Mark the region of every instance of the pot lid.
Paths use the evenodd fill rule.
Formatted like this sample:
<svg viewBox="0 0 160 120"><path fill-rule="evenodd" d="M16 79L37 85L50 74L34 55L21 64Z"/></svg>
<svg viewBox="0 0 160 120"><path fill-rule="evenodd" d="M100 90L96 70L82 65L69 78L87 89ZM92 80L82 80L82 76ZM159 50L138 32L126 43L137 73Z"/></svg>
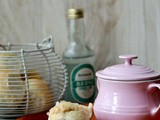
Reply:
<svg viewBox="0 0 160 120"><path fill-rule="evenodd" d="M137 81L150 80L154 80L158 78L160 78L160 74L159 73L155 71L150 68L140 65L136 65L132 64L132 60L135 59L139 58L138 57L137 55L122 55L118 57L124 60L124 64L119 64L111 66L108 67L103 70L98 71L96 74L96 76L103 79L119 81Z"/></svg>

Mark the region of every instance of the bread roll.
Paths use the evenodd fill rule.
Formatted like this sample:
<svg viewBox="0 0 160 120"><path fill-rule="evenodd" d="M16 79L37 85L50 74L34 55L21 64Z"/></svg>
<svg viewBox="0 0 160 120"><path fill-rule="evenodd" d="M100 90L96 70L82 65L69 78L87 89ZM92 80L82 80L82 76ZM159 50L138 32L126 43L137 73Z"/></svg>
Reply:
<svg viewBox="0 0 160 120"><path fill-rule="evenodd" d="M22 69L22 63L21 56L20 58L17 54L11 53L0 53L0 70L1 70L5 71L3 70L9 71L15 74L19 74L21 69Z"/></svg>
<svg viewBox="0 0 160 120"><path fill-rule="evenodd" d="M46 82L41 79L28 79L29 85L29 107L28 111L31 113L38 112L42 111L47 110L53 105L53 95Z"/></svg>
<svg viewBox="0 0 160 120"><path fill-rule="evenodd" d="M20 107L24 107L23 102L25 101L23 101L25 97L25 82L21 80L20 71L22 68L22 62L20 57L17 56L19 55L12 53L0 53L0 113L5 114L14 114L20 111L18 110L22 108Z"/></svg>
<svg viewBox="0 0 160 120"><path fill-rule="evenodd" d="M15 112L20 114L20 112L24 114L24 113L27 107L28 114L29 113L36 113L41 111L48 110L53 104L53 95L49 88L47 83L43 80L39 73L35 70L27 70L27 74L25 77L24 71L22 67L23 62L20 57L16 54L12 53L0 53L0 113L2 113L2 112L6 114L15 113ZM15 110L19 109L19 112ZM8 110L6 109L9 108Z"/></svg>
<svg viewBox="0 0 160 120"><path fill-rule="evenodd" d="M0 113L6 114L9 113L9 114L13 113L17 110L18 110L17 108L21 106L25 97L25 84L23 80L22 82L20 75L16 74L10 74L10 72L5 70L6 71L2 71L1 69L0 74ZM8 108L10 109L7 109Z"/></svg>
<svg viewBox="0 0 160 120"><path fill-rule="evenodd" d="M50 109L48 113L47 113L49 117L48 120L90 120L92 115L92 104L90 103L88 107L83 105L77 104L79 103L74 103L63 101L59 102L61 103L57 102L56 105L52 108Z"/></svg>
<svg viewBox="0 0 160 120"><path fill-rule="evenodd" d="M28 93L29 97L28 112L29 113L35 113L50 109L51 106L53 106L53 94L47 83L43 80L39 73L35 70L30 69L28 70L27 71L28 85L29 89ZM25 77L24 72L22 75L21 73L22 80L26 81Z"/></svg>

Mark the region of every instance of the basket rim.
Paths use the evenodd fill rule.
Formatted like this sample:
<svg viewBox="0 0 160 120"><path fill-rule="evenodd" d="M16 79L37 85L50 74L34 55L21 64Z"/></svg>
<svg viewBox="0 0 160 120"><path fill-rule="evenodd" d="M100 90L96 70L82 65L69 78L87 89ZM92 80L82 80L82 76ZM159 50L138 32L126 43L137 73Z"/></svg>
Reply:
<svg viewBox="0 0 160 120"><path fill-rule="evenodd" d="M3 45L1 43L0 47L4 48L3 47L5 48L6 47L18 46L22 46L22 48L21 48L18 50L7 50L3 49L5 50L0 50L0 53L21 53L22 51L26 53L29 52L45 51L48 50L54 50L54 46L50 46L42 44L36 43L35 44L31 43L28 43L24 44L15 44L5 45L7 44ZM38 48L36 49L24 50L23 48L24 45L25 47L28 46L32 46Z"/></svg>
<svg viewBox="0 0 160 120"><path fill-rule="evenodd" d="M53 41L52 37L53 38L51 34L50 36L44 39L39 43L40 42L34 43L25 43L19 44L13 43L13 44L9 42L7 43L9 44L3 44L5 45L0 44L0 46L3 50L4 51L0 50L0 53L22 53L22 51L26 53L31 52L43 51L48 50L53 50L55 53L54 48ZM28 46L32 46L36 48L37 49L25 50L24 51L23 46L27 47ZM11 50L11 46L12 47L14 46L19 46L23 47L18 49L20 50ZM6 48L7 46L7 50Z"/></svg>

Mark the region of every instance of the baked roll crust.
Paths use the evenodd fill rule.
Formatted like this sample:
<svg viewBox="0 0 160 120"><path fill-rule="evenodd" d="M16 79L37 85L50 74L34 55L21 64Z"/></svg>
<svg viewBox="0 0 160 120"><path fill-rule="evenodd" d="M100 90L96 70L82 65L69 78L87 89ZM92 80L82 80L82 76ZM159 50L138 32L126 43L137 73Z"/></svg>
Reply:
<svg viewBox="0 0 160 120"><path fill-rule="evenodd" d="M63 101L59 102L57 102L55 106L49 110L50 111L46 114L49 116L48 120L90 120L92 116L92 110L93 106L92 103L88 103L90 104L87 106L81 105L77 103L74 103Z"/></svg>

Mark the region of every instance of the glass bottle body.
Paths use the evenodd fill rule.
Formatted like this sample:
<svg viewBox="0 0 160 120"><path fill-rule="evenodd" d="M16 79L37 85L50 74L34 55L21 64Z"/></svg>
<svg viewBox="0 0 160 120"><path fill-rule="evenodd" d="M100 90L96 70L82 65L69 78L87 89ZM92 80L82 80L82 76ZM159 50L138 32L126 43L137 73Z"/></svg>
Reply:
<svg viewBox="0 0 160 120"><path fill-rule="evenodd" d="M95 79L94 64L94 60L95 58L94 53L86 44L84 40L84 30L83 19L81 18L77 18L79 19L70 19L69 34L69 43L66 49L64 50L63 54L62 58L63 57L64 64L66 65L68 73L68 84L65 92L64 99L67 101L82 103L86 103L93 102L95 97Z"/></svg>

